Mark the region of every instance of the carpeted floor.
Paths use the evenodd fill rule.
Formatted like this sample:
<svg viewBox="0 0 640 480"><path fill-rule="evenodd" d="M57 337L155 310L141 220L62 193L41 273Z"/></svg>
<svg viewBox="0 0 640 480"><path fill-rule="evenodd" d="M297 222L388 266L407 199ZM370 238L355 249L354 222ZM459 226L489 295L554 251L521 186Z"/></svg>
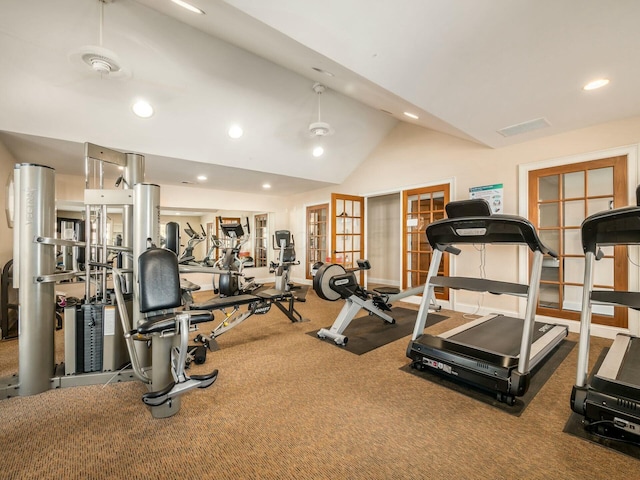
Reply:
<svg viewBox="0 0 640 480"><path fill-rule="evenodd" d="M408 336L357 357L329 347L305 332L330 325L342 306L341 302L324 302L310 292L306 302L296 306L310 322L293 324L277 310L249 320L218 338L221 350L208 354L206 364L192 368L194 373L218 368L221 376L211 388L186 394L179 415L163 420L154 420L139 399L146 387L137 382L69 388L0 401L0 428L1 476L6 479L197 478L236 479L624 479L635 478L640 467L638 460L563 432L570 414L569 397L575 376L577 348L572 350L518 418L474 399L400 370L410 362L405 355ZM0 342L0 376L17 371L17 341ZM427 329L436 334L466 321L460 315L442 311L451 317ZM596 339L590 348L593 362L609 341Z"/></svg>

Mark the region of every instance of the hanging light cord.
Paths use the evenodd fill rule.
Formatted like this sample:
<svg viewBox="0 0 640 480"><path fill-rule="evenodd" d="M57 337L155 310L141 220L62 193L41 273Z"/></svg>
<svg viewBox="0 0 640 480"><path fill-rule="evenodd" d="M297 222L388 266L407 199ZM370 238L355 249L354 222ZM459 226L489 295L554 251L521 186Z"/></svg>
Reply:
<svg viewBox="0 0 640 480"><path fill-rule="evenodd" d="M101 48L103 45L103 34L104 12L104 1L102 0L98 0L100 4L99 26L99 42L98 44Z"/></svg>

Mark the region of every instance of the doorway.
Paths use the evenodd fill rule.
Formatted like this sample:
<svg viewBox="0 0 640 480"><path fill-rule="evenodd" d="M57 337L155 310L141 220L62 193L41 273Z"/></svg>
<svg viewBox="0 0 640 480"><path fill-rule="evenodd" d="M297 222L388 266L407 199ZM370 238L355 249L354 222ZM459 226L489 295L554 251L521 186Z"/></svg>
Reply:
<svg viewBox="0 0 640 480"><path fill-rule="evenodd" d="M398 193L367 197L367 225L366 234L367 256L372 268L367 272L367 288L372 289L380 286L401 288L401 257L399 253L402 249L401 240L401 196L399 191Z"/></svg>

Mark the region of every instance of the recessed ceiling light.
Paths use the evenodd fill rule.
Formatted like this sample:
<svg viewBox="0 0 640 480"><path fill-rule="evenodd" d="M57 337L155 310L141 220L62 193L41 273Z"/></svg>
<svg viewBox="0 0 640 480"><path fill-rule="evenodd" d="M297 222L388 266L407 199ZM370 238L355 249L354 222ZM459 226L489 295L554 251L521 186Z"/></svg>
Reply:
<svg viewBox="0 0 640 480"><path fill-rule="evenodd" d="M315 71L324 74L328 76L332 77L336 76L334 74L328 71L322 69L318 67L310 67Z"/></svg>
<svg viewBox="0 0 640 480"><path fill-rule="evenodd" d="M194 13L201 14L205 14L205 12L191 4L181 0L170 0L174 3Z"/></svg>
<svg viewBox="0 0 640 480"><path fill-rule="evenodd" d="M228 134L231 138L235 139L239 138L243 135L243 131L241 127L237 125L233 125L228 129Z"/></svg>
<svg viewBox="0 0 640 480"><path fill-rule="evenodd" d="M204 175L198 175L196 180L203 181L207 180L207 177Z"/></svg>
<svg viewBox="0 0 640 480"><path fill-rule="evenodd" d="M271 187L271 185L267 183L266 183L262 185L262 188L265 189L270 189Z"/></svg>
<svg viewBox="0 0 640 480"><path fill-rule="evenodd" d="M317 158L323 155L324 151L323 147L319 146L318 146L314 148L312 152L313 156Z"/></svg>
<svg viewBox="0 0 640 480"><path fill-rule="evenodd" d="M414 119L418 119L420 118L416 115L412 113L408 112L404 112L404 115L410 118Z"/></svg>
<svg viewBox="0 0 640 480"><path fill-rule="evenodd" d="M118 166L118 170L123 171L124 170L124 166Z"/></svg>
<svg viewBox="0 0 640 480"><path fill-rule="evenodd" d="M134 113L138 116L142 118L148 118L152 116L154 112L153 107L147 102L143 100L140 100L133 104L132 109Z"/></svg>
<svg viewBox="0 0 640 480"><path fill-rule="evenodd" d="M600 88L610 83L609 79L604 78L600 78L592 81L586 84L583 88L585 90L592 90Z"/></svg>

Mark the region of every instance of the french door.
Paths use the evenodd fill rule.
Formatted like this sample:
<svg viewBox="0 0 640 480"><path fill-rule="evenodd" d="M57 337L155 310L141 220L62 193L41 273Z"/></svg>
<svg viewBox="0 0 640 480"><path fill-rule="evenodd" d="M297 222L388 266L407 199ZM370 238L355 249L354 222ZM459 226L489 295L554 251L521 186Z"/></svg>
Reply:
<svg viewBox="0 0 640 480"><path fill-rule="evenodd" d="M426 282L427 275L433 252L426 236L426 228L430 223L445 218L445 205L449 202L450 194L450 186L445 184L403 191L403 267L402 286L404 290L422 285ZM444 254L438 270L438 275L449 275L449 269L448 254ZM448 289L441 287L436 287L435 291L437 299L446 300L450 299Z"/></svg>
<svg viewBox="0 0 640 480"><path fill-rule="evenodd" d="M327 262L327 236L328 216L329 204L325 204L306 207L306 214L307 250L306 253L306 279L312 279L312 269L314 264L318 262Z"/></svg>
<svg viewBox="0 0 640 480"><path fill-rule="evenodd" d="M582 247L580 225L585 218L594 213L627 205L627 156L614 157L529 171L529 182L528 217L538 230L541 240L550 248L558 253L558 260L548 256L543 260L542 275L537 313L548 316L576 320L580 318L584 268L584 255ZM595 263L594 288L601 289L627 290L627 246L603 247L604 257ZM627 328L627 309L621 307L593 306L593 323L623 328Z"/></svg>
<svg viewBox="0 0 640 480"><path fill-rule="evenodd" d="M364 220L364 197L332 193L331 196L331 219L332 223L331 248L331 259L332 263L341 264L346 269L357 267L357 260L364 258L363 224ZM359 282L363 283L363 274L361 273Z"/></svg>

